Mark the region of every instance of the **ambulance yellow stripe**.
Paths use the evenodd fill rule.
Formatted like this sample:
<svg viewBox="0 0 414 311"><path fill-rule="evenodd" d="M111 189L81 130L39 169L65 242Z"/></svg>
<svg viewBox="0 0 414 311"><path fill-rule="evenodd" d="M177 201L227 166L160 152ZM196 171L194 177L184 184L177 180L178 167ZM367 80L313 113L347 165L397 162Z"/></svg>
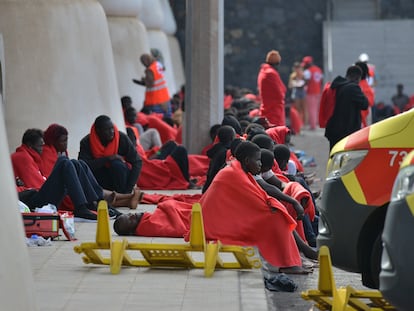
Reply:
<svg viewBox="0 0 414 311"><path fill-rule="evenodd" d="M400 169L402 169L403 168L414 164L414 151L411 151L404 159L402 163L401 164Z"/></svg>
<svg viewBox="0 0 414 311"><path fill-rule="evenodd" d="M364 194L360 184L355 173L355 171L353 171L348 174L341 177L342 180L348 192L351 196L353 200L360 204L367 205L367 202Z"/></svg>
<svg viewBox="0 0 414 311"><path fill-rule="evenodd" d="M344 138L337 143L332 149L330 153L332 155L336 153L337 152L341 151L346 150L345 147L346 143L348 139L348 136Z"/></svg>
<svg viewBox="0 0 414 311"><path fill-rule="evenodd" d="M388 148L391 146L402 148L412 148L413 144L411 139L407 139L413 134L411 133L412 125L409 123L412 122L414 111L410 111L388 118L380 122L372 124L370 127L370 132L369 139L371 143L372 148ZM398 117L398 122L394 121Z"/></svg>
<svg viewBox="0 0 414 311"><path fill-rule="evenodd" d="M413 216L414 216L414 193L410 194L405 197L405 199L408 205Z"/></svg>

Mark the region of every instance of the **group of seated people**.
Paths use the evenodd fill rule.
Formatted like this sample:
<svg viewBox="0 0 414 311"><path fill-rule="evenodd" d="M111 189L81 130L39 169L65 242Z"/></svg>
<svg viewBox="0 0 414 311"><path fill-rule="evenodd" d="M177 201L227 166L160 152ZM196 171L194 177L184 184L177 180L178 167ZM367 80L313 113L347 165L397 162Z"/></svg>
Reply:
<svg viewBox="0 0 414 311"><path fill-rule="evenodd" d="M243 127L234 115L226 114L219 126L215 126L212 144L204 149L205 155L189 155L183 145L171 138L163 140L160 129L148 126L148 119L158 117L137 112L127 97L122 100L127 134L120 131L108 116L102 114L96 118L89 132L80 142L78 159L71 159L67 153L68 131L62 125L52 124L44 132L38 128L25 130L21 144L11 156L19 199L32 209L50 203L60 208L73 210L74 216L85 221L96 221L97 201L107 200L111 215L115 218L114 231L121 235L133 235L188 238L192 203L201 202L206 238L210 240L218 239L227 244L257 246L262 257L273 266L280 268L280 272L293 273L308 273L312 270L302 267L301 252L305 257L316 259L314 222L317 218L313 194L308 186L300 163L288 147L290 132L286 126L265 128L260 122L253 122ZM205 164L198 174L204 174L201 193L190 195L176 195L170 196L144 193L143 189L184 189L200 187L200 183L192 180L191 163L200 162L200 156ZM124 214L115 208L122 207L137 208L139 203L158 204L153 213Z"/></svg>
<svg viewBox="0 0 414 311"><path fill-rule="evenodd" d="M156 204L157 208L152 212L123 214L114 221L114 231L120 235L130 235L168 237L189 237L192 203L201 202L206 239L210 240L219 240L226 244L245 245L256 245L264 259L273 266L278 267L280 272L291 273L309 273L311 269L302 267L300 252L308 258L316 259L318 253L310 245L305 233L304 218L308 217L310 222L315 216L315 208L312 198L312 193L302 186L296 179L300 179L301 174L289 175L284 171L290 158L291 150L284 144L275 144L262 126L252 124L247 132L238 134L236 129L229 124L238 122L233 116L226 116L217 132L217 140L208 153L211 157L206 183L201 194L189 195L175 195L171 196L152 194L142 192L140 203ZM290 131L282 127L277 130L280 138Z"/></svg>

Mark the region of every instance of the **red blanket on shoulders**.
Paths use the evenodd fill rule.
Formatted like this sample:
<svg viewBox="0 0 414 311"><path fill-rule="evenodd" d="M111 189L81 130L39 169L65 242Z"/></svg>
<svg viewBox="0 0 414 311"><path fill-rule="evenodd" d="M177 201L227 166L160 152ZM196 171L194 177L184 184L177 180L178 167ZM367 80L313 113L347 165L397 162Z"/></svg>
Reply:
<svg viewBox="0 0 414 311"><path fill-rule="evenodd" d="M258 87L262 101L260 108L260 115L267 117L269 122L275 125L286 125L285 114L285 99L286 87L281 79L279 74L277 70L269 64L265 63L266 64L262 64L258 76Z"/></svg>
<svg viewBox="0 0 414 311"><path fill-rule="evenodd" d="M202 208L206 238L210 240L219 240L224 244L248 246L257 246L262 256L271 264L278 267L301 266L301 261L299 252L291 232L296 228L296 223L281 203L265 193L250 174L246 174L242 169L238 161L234 161L231 165L221 170L217 175L207 191L201 197L200 201ZM168 199L159 203L156 210L152 213L145 213L136 229L136 234L143 236L174 237L182 237L189 238L189 232L192 203L179 201L172 199Z"/></svg>
<svg viewBox="0 0 414 311"><path fill-rule="evenodd" d="M257 246L262 256L271 264L278 267L301 266L300 255L292 234L296 226L296 222L288 213L285 207L277 200L267 195L256 182L252 175L244 173L239 161L233 161L230 165L219 171L211 185L201 198L201 202L205 231L207 239L219 240L224 244L229 244L247 246Z"/></svg>

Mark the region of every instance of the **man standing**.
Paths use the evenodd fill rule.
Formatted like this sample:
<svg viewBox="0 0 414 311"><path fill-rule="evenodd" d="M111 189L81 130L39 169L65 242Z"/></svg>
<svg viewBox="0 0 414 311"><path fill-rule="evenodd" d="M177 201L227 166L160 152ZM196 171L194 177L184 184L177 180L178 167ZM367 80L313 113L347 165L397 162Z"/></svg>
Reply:
<svg viewBox="0 0 414 311"><path fill-rule="evenodd" d="M401 113L405 111L408 104L410 100L409 96L405 94L403 90L404 88L403 84L399 83L398 85L397 83L397 93L394 95L393 95L391 99L396 113Z"/></svg>
<svg viewBox="0 0 414 311"><path fill-rule="evenodd" d="M306 107L305 112L305 124L308 124L311 130L315 130L318 121L319 105L321 94L323 78L323 74L321 69L313 63L313 58L310 56L305 56L302 61L302 65L304 69L304 78L306 82L306 96L305 103Z"/></svg>
<svg viewBox="0 0 414 311"><path fill-rule="evenodd" d="M102 115L96 118L94 123L91 128L90 134L86 135L80 142L79 160L83 160L88 164L99 183L103 188L121 193L131 193L137 182L142 166L142 161L135 148L127 135L119 131L108 116Z"/></svg>
<svg viewBox="0 0 414 311"><path fill-rule="evenodd" d="M266 62L262 64L258 76L258 86L259 94L261 98L260 115L266 117L271 124L278 126L286 125L285 122L285 101L286 87L281 79L276 67L281 63L281 57L278 51L272 50L266 55Z"/></svg>
<svg viewBox="0 0 414 311"><path fill-rule="evenodd" d="M334 79L330 87L336 91L335 100L335 107L332 115L328 120L325 131L325 136L330 142L330 151L338 141L361 128L361 110L366 110L368 107L368 100L360 88L359 84L362 74L361 69L357 66L351 66L347 69L346 78L338 76Z"/></svg>
<svg viewBox="0 0 414 311"><path fill-rule="evenodd" d="M145 76L140 80L133 79L133 82L145 86L146 88L144 107L147 111L161 113L166 117L171 117L170 95L168 90L166 81L163 72L160 67L156 59L152 55L148 54L143 54L140 58L142 64L146 67L145 72Z"/></svg>

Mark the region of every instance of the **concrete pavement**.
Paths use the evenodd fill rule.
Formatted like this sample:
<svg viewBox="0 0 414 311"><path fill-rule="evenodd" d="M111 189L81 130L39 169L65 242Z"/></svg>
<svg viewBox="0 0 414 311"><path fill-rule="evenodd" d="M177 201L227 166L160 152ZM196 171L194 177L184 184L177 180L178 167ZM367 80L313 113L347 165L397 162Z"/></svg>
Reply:
<svg viewBox="0 0 414 311"><path fill-rule="evenodd" d="M82 262L81 256L73 251L73 247L81 243L95 240L96 223L76 223L76 237L79 241L54 241L52 246L44 247L30 247L29 250L37 296L37 309L44 311L68 311L97 310L101 311L157 310L241 310L245 311L254 310L313 310L312 302L303 300L300 295L301 291L317 287L318 269L308 275L288 275L298 286L298 290L292 293L280 292L271 292L265 289L261 270L234 271L230 270L217 270L211 278L204 278L203 270L169 269L157 269L130 267L123 267L118 275L112 275L109 270L109 266L87 265ZM304 150L309 155L314 156L318 165L316 168L308 168L317 172L317 180L312 186L315 190L322 187L328 152L328 144L321 129L314 131L305 131L300 135L294 136L292 140L296 149ZM340 286L350 285L356 288L362 288L359 275L334 269L335 278ZM129 241L164 242L176 243L182 239L169 239L134 237L128 237ZM156 207L153 205L139 205L137 211L150 211ZM184 191L152 191L154 192L171 194ZM199 190L188 190L184 193L197 193ZM129 212L129 209L120 209L124 212Z"/></svg>
<svg viewBox="0 0 414 311"><path fill-rule="evenodd" d="M201 269L156 269L137 267L123 267L117 276L110 273L109 266L86 264L82 263L82 256L74 252L73 247L83 242L95 242L96 223L76 223L76 237L79 241L53 241L52 246L36 247L29 247L29 253L31 260L37 296L37 302L38 310L46 311L97 310L125 311L134 310L268 310L267 302L262 273L260 269L240 271L232 270L216 270L212 278L205 278ZM129 241L153 243L181 243L183 239L170 239L135 237L128 237ZM154 205L140 205L137 211L144 211L154 209ZM156 193L176 193L173 191L159 191ZM113 239L120 239L117 235L113 233ZM122 212L131 212L126 207ZM184 191L189 194L196 191Z"/></svg>

